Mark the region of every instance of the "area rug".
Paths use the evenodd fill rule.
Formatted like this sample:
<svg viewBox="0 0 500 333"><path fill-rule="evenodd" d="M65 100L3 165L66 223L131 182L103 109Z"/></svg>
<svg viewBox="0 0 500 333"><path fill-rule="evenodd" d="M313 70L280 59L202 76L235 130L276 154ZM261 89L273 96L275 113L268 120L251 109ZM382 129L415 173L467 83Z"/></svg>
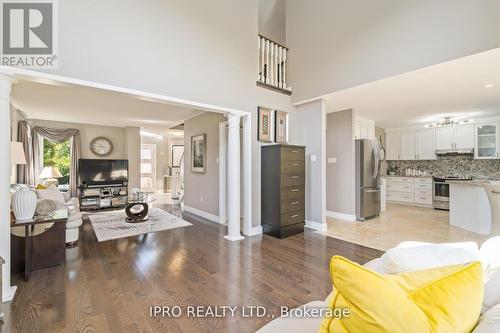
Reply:
<svg viewBox="0 0 500 333"><path fill-rule="evenodd" d="M149 217L148 221L140 223L129 223L125 222L126 215L124 211L107 212L90 214L88 216L93 227L95 233L99 242L128 237L167 230L177 228L191 226L192 224L161 209L157 208L151 208L149 212Z"/></svg>

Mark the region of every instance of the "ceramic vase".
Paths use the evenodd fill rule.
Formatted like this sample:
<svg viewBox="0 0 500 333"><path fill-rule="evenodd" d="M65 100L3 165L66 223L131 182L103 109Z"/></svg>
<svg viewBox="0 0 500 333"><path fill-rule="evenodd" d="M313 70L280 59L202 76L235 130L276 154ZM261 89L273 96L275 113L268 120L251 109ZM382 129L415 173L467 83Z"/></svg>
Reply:
<svg viewBox="0 0 500 333"><path fill-rule="evenodd" d="M14 193L12 199L12 209L17 221L23 221L32 219L35 213L36 208L37 204L37 197L36 193L28 188L22 188L21 190Z"/></svg>

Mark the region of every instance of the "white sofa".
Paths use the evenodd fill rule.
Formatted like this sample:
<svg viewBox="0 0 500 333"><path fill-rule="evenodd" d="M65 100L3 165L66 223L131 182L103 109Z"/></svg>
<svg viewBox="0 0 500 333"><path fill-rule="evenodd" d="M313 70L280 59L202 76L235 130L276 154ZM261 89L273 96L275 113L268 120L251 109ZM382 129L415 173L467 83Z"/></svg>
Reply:
<svg viewBox="0 0 500 333"><path fill-rule="evenodd" d="M79 199L74 197L70 197L69 193L65 192L63 195L65 199L65 205L68 210L68 220L66 223L66 243L67 247L73 247L78 244L79 234L79 227L83 224L82 215L80 211L80 206Z"/></svg>
<svg viewBox="0 0 500 333"><path fill-rule="evenodd" d="M73 247L77 245L79 237L79 227L83 224L82 215L79 208L80 206L78 198L71 197L68 192L61 192L56 188L53 190L58 192L54 194L42 195L39 190L37 193L38 199L50 199L55 201L57 206L67 208L68 212L68 220L66 223L66 243L67 247ZM29 186L22 184L16 184L11 186L11 191L19 191L21 188ZM24 238L24 229L20 228L19 230L15 230L13 233ZM43 232L44 228L42 227L35 230L35 235L39 232Z"/></svg>
<svg viewBox="0 0 500 333"><path fill-rule="evenodd" d="M486 297L491 295L485 295L485 299L490 301L487 307L482 306L485 309L472 333L491 333L500 332L500 299L499 274L493 284L486 288L488 281L485 281L485 293L491 292L495 293L495 297ZM309 317L305 318L284 318L280 317L270 322L257 331L259 333L273 333L277 332L298 333L316 333L321 325L322 318L313 318ZM477 249L477 260L481 260L484 266L489 266L484 261L494 261L494 266L500 268L500 237L495 237L497 240L491 239L491 241L495 240L489 244L484 243L481 252ZM364 266L379 273L387 274L384 264L379 257L365 264ZM299 306L307 308L327 308L331 294L324 300L318 300ZM397 248L402 248L415 247L429 243L406 242L399 245ZM489 245L488 249L483 250L484 245ZM496 304L491 303L492 299Z"/></svg>

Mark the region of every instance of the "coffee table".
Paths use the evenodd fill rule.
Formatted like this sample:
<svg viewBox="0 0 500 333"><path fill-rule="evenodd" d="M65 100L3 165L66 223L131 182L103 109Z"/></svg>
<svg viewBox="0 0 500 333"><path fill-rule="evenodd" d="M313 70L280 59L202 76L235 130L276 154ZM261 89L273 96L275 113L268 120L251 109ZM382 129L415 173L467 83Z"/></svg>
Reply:
<svg viewBox="0 0 500 333"><path fill-rule="evenodd" d="M147 196L146 197L137 199L138 198L128 198L125 210L127 217L125 220L128 223L140 223L144 222L148 220L149 204L157 200L151 197ZM142 209L135 211L131 209L141 205Z"/></svg>

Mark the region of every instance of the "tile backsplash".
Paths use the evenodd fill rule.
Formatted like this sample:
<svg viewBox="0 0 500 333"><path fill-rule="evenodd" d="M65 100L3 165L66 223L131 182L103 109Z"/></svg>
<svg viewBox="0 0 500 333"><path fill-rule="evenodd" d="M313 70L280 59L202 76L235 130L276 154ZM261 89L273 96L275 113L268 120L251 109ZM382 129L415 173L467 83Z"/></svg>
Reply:
<svg viewBox="0 0 500 333"><path fill-rule="evenodd" d="M404 175L407 168L426 171L432 175L456 175L477 178L500 179L500 159L482 160L476 160L471 156L460 155L458 156L438 156L437 160L413 160L391 161L386 161L387 165L387 172L394 171L398 175Z"/></svg>

